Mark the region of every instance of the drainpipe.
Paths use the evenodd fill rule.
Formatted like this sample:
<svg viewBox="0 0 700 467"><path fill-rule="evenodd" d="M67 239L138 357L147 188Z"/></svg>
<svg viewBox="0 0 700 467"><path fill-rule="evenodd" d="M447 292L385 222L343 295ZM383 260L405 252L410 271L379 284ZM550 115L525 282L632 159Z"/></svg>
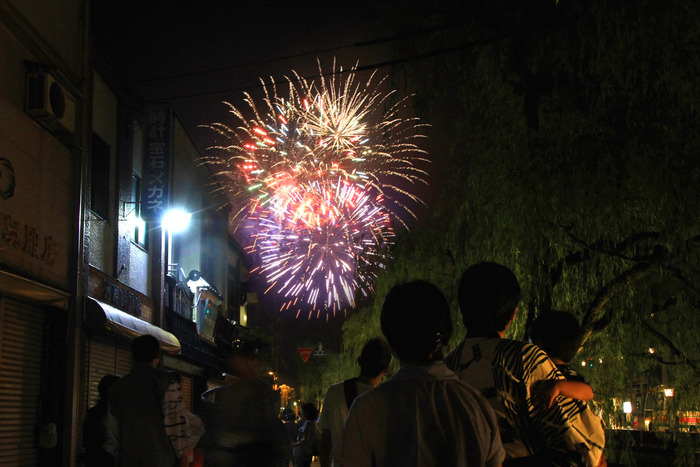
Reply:
<svg viewBox="0 0 700 467"><path fill-rule="evenodd" d="M85 417L81 412L81 399L84 395L81 386L81 376L84 363L82 359L82 326L84 296L87 289L89 268L85 236L87 200L88 157L91 131L92 105L92 73L90 55L89 19L90 15L89 2L85 0L82 6L82 13L80 25L82 32L82 68L80 72L81 82L78 83L82 96L77 98L80 104L77 108L78 116L75 135L76 147L72 150L74 157L73 174L76 188L74 192L73 209L75 214L74 221L72 261L68 269L75 272L71 286L74 299L68 315L66 343L66 368L65 399L63 433L63 465L77 465L77 452L81 443L78 437L80 421Z"/></svg>

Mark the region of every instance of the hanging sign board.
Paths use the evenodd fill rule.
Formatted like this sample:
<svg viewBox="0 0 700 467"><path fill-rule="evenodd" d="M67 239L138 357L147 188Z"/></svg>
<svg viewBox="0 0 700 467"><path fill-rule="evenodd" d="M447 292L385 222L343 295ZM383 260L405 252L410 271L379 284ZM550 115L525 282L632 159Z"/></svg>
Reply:
<svg viewBox="0 0 700 467"><path fill-rule="evenodd" d="M144 140L145 144L143 165L141 218L145 220L160 220L168 207L170 174L170 159L172 140L172 131L171 112L169 106L162 104L149 104L146 108L144 118Z"/></svg>

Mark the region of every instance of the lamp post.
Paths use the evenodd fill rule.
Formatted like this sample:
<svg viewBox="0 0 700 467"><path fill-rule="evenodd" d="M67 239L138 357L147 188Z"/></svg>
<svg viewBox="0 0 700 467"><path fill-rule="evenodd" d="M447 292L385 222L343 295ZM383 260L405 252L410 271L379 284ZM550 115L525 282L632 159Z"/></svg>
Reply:
<svg viewBox="0 0 700 467"><path fill-rule="evenodd" d="M156 271L157 276L155 281L158 287L158 302L157 307L159 320L159 324L162 328L165 323L164 303L165 291L165 280L173 254L173 233L178 233L187 229L192 215L181 208L171 208L166 211L161 220L161 229L160 244L158 249L160 253L160 265Z"/></svg>
<svg viewBox="0 0 700 467"><path fill-rule="evenodd" d="M192 215L181 208L175 208L167 211L164 216L162 222L163 229L167 232L167 258L166 267L170 268L173 255L173 233L179 233L184 231L188 228ZM166 268L166 275L168 271Z"/></svg>

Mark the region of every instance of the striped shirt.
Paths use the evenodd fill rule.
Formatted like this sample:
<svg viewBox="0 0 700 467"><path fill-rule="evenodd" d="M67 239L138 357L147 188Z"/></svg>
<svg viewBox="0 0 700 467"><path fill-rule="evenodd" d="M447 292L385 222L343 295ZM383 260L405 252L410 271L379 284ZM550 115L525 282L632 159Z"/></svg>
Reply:
<svg viewBox="0 0 700 467"><path fill-rule="evenodd" d="M446 365L456 373L460 379L476 387L490 403L497 416L503 445L509 458L520 458L550 449L565 451L578 451L586 457L588 465L596 465L602 448L590 440L595 436L589 436L590 427L584 426L580 418L579 405L570 399L557 396L557 403L548 409L541 409L533 405L531 399L531 389L537 381L549 379L565 379L545 353L535 345L509 339L489 338L468 338L461 342L445 359Z"/></svg>

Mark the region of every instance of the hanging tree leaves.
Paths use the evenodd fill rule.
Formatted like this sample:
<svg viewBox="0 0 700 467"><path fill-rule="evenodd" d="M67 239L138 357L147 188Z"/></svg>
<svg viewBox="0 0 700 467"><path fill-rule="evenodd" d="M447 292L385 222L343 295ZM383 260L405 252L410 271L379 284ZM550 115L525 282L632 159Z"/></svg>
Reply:
<svg viewBox="0 0 700 467"><path fill-rule="evenodd" d="M377 320L383 296L393 283L414 278L426 278L441 287L453 304L454 319L461 324L454 296L458 277L467 266L482 260L502 262L516 271L524 291L521 314L510 335L526 339L526 323L540 313L559 308L574 313L583 325L580 359L587 362L586 374L600 398L623 396L632 384L675 385L679 403L687 408L696 406L700 341L700 121L700 8L691 0L663 4L652 0L619 2L533 1L402 2L400 14L406 32L395 50L398 57L408 58L390 74L404 87L416 91L418 109L432 126L428 150L434 157L432 219L398 240L395 260L378 280L376 302L364 319ZM454 341L464 336L459 326Z"/></svg>

